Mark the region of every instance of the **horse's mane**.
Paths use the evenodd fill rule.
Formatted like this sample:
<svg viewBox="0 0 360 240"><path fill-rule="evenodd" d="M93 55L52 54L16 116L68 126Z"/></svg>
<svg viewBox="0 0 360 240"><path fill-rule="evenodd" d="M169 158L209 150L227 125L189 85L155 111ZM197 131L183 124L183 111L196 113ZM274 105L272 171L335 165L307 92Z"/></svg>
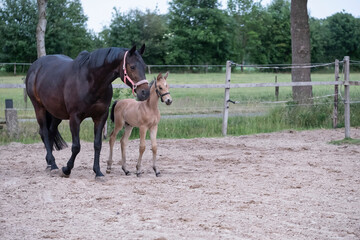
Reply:
<svg viewBox="0 0 360 240"><path fill-rule="evenodd" d="M111 63L118 59L119 59L120 54L125 51L123 48L109 47L111 48L104 48L98 49L90 53L86 51L81 52L76 58L74 61L80 66L87 64L88 67L94 68L99 67L105 64L105 62L107 63Z"/></svg>

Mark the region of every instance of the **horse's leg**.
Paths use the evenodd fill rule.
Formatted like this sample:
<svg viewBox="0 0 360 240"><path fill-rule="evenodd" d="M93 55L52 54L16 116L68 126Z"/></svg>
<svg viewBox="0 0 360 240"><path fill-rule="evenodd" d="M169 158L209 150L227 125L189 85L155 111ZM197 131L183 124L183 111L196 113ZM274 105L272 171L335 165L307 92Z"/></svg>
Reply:
<svg viewBox="0 0 360 240"><path fill-rule="evenodd" d="M49 158L51 162L50 163L52 174L56 173L58 172L58 168L56 164L55 159L52 153L54 146L55 138L58 130L58 126L61 122L62 120L56 118L50 115L50 113L47 114L51 116L51 120L50 118L47 118L47 121L51 121L48 131L49 141L51 154L50 158Z"/></svg>
<svg viewBox="0 0 360 240"><path fill-rule="evenodd" d="M122 123L118 124L115 121L115 125L114 129L110 135L109 142L110 150L109 154L109 158L107 162L107 168L106 172L109 173L111 173L111 168L113 161L113 150L114 144L116 140L116 137L119 131L122 129L123 125Z"/></svg>
<svg viewBox="0 0 360 240"><path fill-rule="evenodd" d="M141 175L141 165L142 157L146 147L145 143L146 131L147 131L146 127L139 127L140 138L139 155L138 161L136 167L137 171L136 173L138 177Z"/></svg>
<svg viewBox="0 0 360 240"><path fill-rule="evenodd" d="M69 121L71 134L72 134L72 149L71 147L72 154L70 158L67 163L67 166L62 168L63 176L65 177L69 177L74 166L74 162L77 155L80 151L81 146L80 145L80 137L79 139L80 125L81 121L78 117L72 116L71 116Z"/></svg>
<svg viewBox="0 0 360 240"><path fill-rule="evenodd" d="M108 114L108 110L106 109L105 113L99 118L93 119L94 125L94 153L95 151L94 160L93 170L97 176L94 177L100 179L98 178L104 177L104 176L100 169L100 155L102 144L102 131L104 127L105 123L107 119Z"/></svg>
<svg viewBox="0 0 360 240"><path fill-rule="evenodd" d="M121 139L120 141L121 145L122 161L122 168L124 172L126 175L130 175L130 172L127 170L126 165L126 148L128 141L129 137L131 134L133 127L127 124L125 126L125 130L124 134Z"/></svg>
<svg viewBox="0 0 360 240"><path fill-rule="evenodd" d="M156 162L157 148L157 144L156 139L158 126L157 125L150 129L150 136L152 148L153 156L153 170L154 170L157 177L160 176L160 170L159 172L156 166Z"/></svg>
<svg viewBox="0 0 360 240"><path fill-rule="evenodd" d="M53 147L53 143L50 139L49 135L50 135L48 127L48 120L46 115L47 115L45 108L42 107L36 104L32 104L34 105L37 121L39 125L39 133L44 144L46 149L47 154L46 155L47 169L48 169L53 173L51 174L57 173L58 169L58 167L55 162L55 159L52 153Z"/></svg>

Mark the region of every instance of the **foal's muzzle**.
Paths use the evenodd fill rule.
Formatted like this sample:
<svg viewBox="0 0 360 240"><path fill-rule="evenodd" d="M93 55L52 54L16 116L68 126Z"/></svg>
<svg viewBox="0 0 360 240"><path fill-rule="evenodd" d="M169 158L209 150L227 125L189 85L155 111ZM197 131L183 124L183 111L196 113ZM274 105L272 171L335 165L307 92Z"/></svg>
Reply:
<svg viewBox="0 0 360 240"><path fill-rule="evenodd" d="M167 104L165 105L171 105L172 103L172 99L170 98L168 98L163 101Z"/></svg>

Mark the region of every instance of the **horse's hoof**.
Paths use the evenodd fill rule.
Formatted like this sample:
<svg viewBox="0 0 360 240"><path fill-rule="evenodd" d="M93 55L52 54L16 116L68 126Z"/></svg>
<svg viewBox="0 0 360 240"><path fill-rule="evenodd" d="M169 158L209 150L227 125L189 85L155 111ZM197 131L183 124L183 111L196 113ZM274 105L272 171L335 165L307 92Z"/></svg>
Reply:
<svg viewBox="0 0 360 240"><path fill-rule="evenodd" d="M60 171L59 172L60 177L69 178L70 176L70 174L68 175L63 172L63 171L64 170Z"/></svg>
<svg viewBox="0 0 360 240"><path fill-rule="evenodd" d="M137 177L141 177L142 174L140 173L136 173Z"/></svg>
<svg viewBox="0 0 360 240"><path fill-rule="evenodd" d="M105 182L106 180L105 176L96 176L95 179L96 182Z"/></svg>
<svg viewBox="0 0 360 240"><path fill-rule="evenodd" d="M156 177L161 177L161 173L159 172L157 172L156 175Z"/></svg>
<svg viewBox="0 0 360 240"><path fill-rule="evenodd" d="M46 169L45 170L45 171L49 171L50 173L51 169L51 165L47 165Z"/></svg>
<svg viewBox="0 0 360 240"><path fill-rule="evenodd" d="M53 177L58 176L60 171L58 170L60 169L54 169L50 170L50 176Z"/></svg>
<svg viewBox="0 0 360 240"><path fill-rule="evenodd" d="M128 171L124 171L126 176L130 176L132 174Z"/></svg>
<svg viewBox="0 0 360 240"><path fill-rule="evenodd" d="M106 172L108 174L112 173L111 172L111 169L107 169Z"/></svg>

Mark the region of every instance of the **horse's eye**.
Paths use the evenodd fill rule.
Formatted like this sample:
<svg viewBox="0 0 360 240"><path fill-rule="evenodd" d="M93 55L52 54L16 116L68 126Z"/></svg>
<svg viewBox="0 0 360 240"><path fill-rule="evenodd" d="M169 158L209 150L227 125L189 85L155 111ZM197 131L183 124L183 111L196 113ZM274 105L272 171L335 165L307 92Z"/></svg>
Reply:
<svg viewBox="0 0 360 240"><path fill-rule="evenodd" d="M133 71L135 68L135 66L130 66L130 67Z"/></svg>
<svg viewBox="0 0 360 240"><path fill-rule="evenodd" d="M161 90L163 90L163 88L161 87L158 88Z"/></svg>

